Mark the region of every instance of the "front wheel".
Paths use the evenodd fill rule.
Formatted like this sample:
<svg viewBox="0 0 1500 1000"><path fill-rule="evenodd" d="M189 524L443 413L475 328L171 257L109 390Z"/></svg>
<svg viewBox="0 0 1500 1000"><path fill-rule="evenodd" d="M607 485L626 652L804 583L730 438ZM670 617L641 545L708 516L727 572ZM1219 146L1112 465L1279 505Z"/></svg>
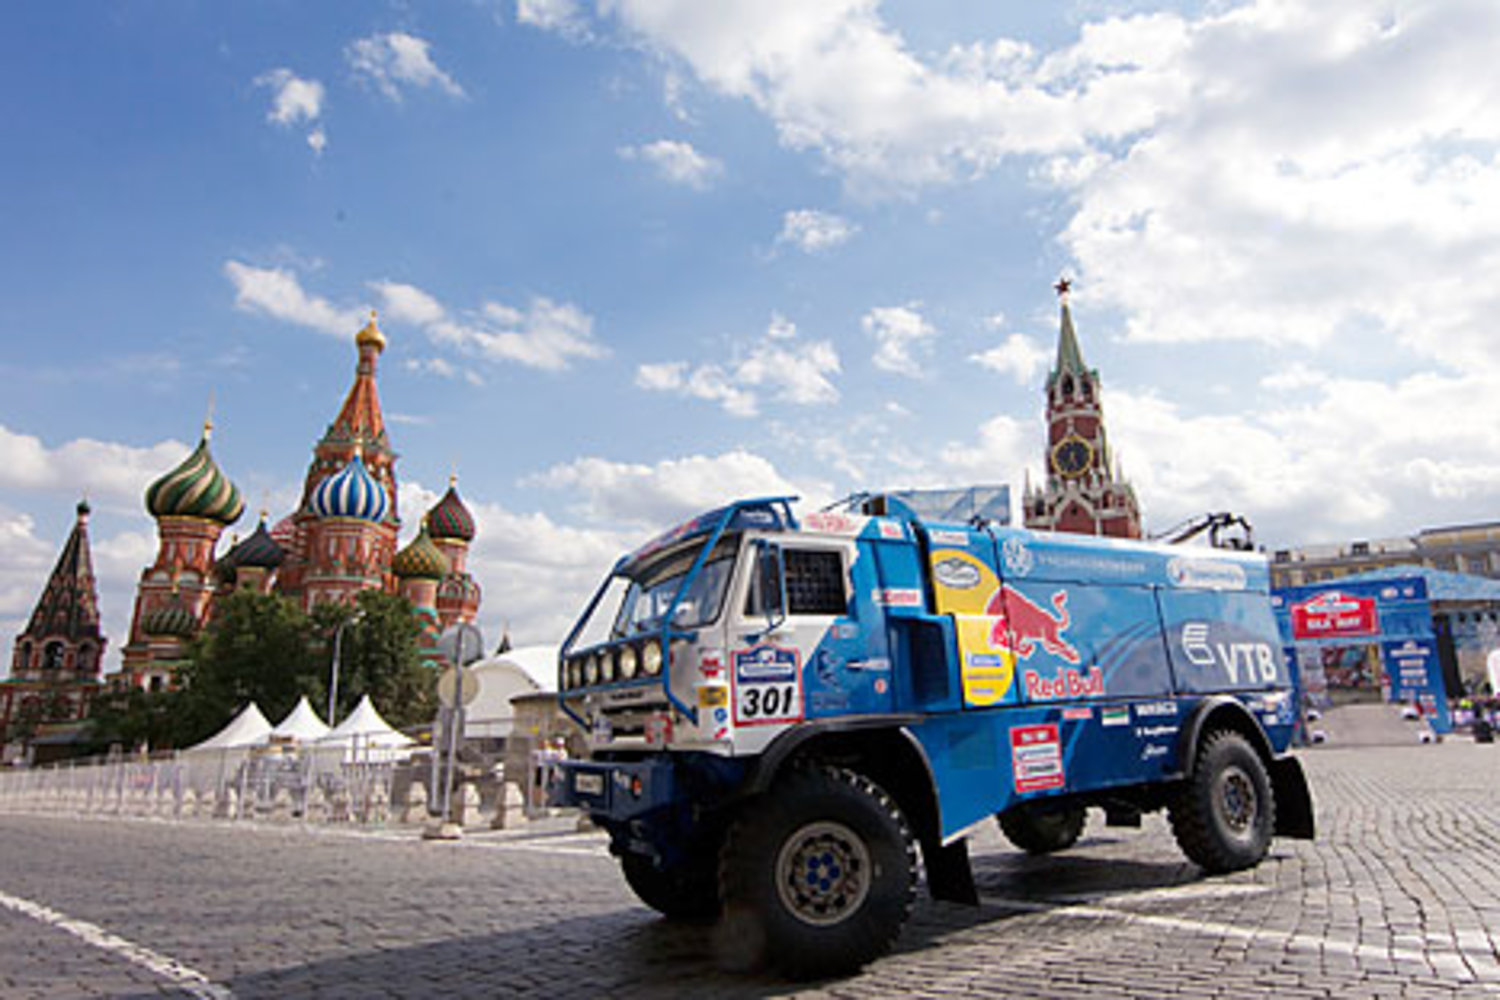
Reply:
<svg viewBox="0 0 1500 1000"><path fill-rule="evenodd" d="M889 950L909 915L915 898L916 854L912 835L896 802L868 778L843 768L809 765L782 776L767 794L750 805L732 827L721 855L720 878L726 921L735 935L758 940L773 963L785 973L802 979L850 973Z"/></svg>
<svg viewBox="0 0 1500 1000"><path fill-rule="evenodd" d="M1217 730L1204 737L1193 772L1168 808L1174 837L1187 857L1212 874L1224 873L1256 866L1267 853L1274 829L1275 805L1271 784L1264 763L1245 737L1230 730Z"/></svg>
<svg viewBox="0 0 1500 1000"><path fill-rule="evenodd" d="M696 852L672 868L659 869L649 857L628 851L621 858L622 872L631 889L643 903L670 919L691 922L712 921L720 911L716 858L712 852Z"/></svg>

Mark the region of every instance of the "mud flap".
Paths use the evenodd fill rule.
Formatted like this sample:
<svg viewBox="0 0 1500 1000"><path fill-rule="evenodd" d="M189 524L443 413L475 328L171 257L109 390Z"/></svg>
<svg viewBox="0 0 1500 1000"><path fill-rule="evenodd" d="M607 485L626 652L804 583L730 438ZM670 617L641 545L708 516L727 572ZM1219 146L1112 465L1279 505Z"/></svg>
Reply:
<svg viewBox="0 0 1500 1000"><path fill-rule="evenodd" d="M933 842L923 842L923 855L930 895L933 899L970 905L977 905L979 901L976 887L973 879L966 839L960 839L944 848Z"/></svg>
<svg viewBox="0 0 1500 1000"><path fill-rule="evenodd" d="M1287 756L1271 760L1270 765L1270 774L1276 808L1274 833L1278 836L1310 840L1315 838L1315 821L1309 787L1299 761L1296 757Z"/></svg>

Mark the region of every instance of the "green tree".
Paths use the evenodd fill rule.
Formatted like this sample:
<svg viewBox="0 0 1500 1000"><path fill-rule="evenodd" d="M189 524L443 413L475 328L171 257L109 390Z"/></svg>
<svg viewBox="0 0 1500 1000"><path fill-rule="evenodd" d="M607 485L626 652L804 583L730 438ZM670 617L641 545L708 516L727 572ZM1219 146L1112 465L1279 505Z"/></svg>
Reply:
<svg viewBox="0 0 1500 1000"><path fill-rule="evenodd" d="M116 744L129 751L139 747L164 748L185 745L180 733L186 730L182 705L185 693L179 690L148 692L134 687L125 690L102 692L92 701L89 712L91 745L94 752L104 752Z"/></svg>
<svg viewBox="0 0 1500 1000"><path fill-rule="evenodd" d="M360 593L353 605L325 604L315 608L312 616L322 636L323 663L331 665L335 634L342 625L343 631L339 645L338 718L345 717L366 693L389 723L398 728L429 722L436 712L436 670L423 661L420 642L422 630L408 599L371 589Z"/></svg>
<svg viewBox="0 0 1500 1000"><path fill-rule="evenodd" d="M210 736L247 703L254 701L269 719L283 718L304 694L315 697L323 692L314 623L292 599L240 589L217 601L213 618L200 636L190 645L178 678L182 689L176 703L180 724L174 743L188 745Z"/></svg>

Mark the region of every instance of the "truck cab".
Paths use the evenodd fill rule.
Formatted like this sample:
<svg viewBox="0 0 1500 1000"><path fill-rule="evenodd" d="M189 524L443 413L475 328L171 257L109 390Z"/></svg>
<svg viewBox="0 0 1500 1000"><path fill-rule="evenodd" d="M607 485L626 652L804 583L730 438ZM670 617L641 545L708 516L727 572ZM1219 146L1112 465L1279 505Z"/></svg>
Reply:
<svg viewBox="0 0 1500 1000"><path fill-rule="evenodd" d="M1037 854L1063 850L1079 839L1089 807L1102 810L1109 823L1137 825L1142 812L1167 807L1179 846L1208 872L1230 871L1259 863L1273 835L1312 836L1312 803L1298 762L1288 754L1297 708L1269 604L1267 563L1259 555L1034 532L991 524L929 522L898 498L877 496L798 519L789 497L744 500L685 522L620 559L561 648L558 687L563 708L587 733L589 756L563 766L554 799L584 809L608 833L627 880L643 901L670 917L738 921L784 971L797 976L847 972L889 949L914 903L919 849L931 893L938 898L975 902L965 837L993 817L1016 846Z"/></svg>

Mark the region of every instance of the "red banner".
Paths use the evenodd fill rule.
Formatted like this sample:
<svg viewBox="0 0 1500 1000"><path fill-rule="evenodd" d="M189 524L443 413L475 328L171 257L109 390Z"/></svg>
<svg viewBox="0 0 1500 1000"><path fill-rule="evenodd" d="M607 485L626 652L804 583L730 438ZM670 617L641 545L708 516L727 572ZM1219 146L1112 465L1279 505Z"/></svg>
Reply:
<svg viewBox="0 0 1500 1000"><path fill-rule="evenodd" d="M1379 622L1375 598L1346 594L1336 590L1324 592L1291 608L1291 621L1294 638L1301 639L1372 636L1379 632Z"/></svg>

